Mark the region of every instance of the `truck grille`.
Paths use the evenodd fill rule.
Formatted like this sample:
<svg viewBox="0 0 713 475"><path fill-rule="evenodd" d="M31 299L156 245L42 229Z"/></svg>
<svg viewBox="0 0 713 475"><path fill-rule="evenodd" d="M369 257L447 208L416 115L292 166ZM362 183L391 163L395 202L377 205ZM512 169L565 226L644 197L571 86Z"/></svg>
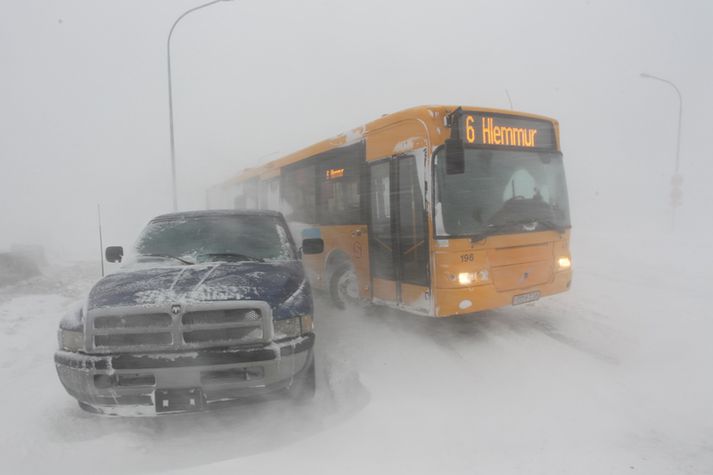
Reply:
<svg viewBox="0 0 713 475"><path fill-rule="evenodd" d="M172 318L170 314L156 313L158 314L142 314L132 315L114 316L114 315L95 318L94 323L94 328L99 329L112 329L135 328L160 327L170 327L172 323Z"/></svg>
<svg viewBox="0 0 713 475"><path fill-rule="evenodd" d="M89 310L87 317L85 339L87 351L100 353L142 351L181 350L258 344L271 341L273 332L271 309L267 303L258 301L232 301L166 305L104 308Z"/></svg>
<svg viewBox="0 0 713 475"><path fill-rule="evenodd" d="M246 327L242 328L224 328L212 330L203 330L183 331L184 341L188 343L205 342L220 342L246 339L261 340L262 336L262 329L257 327Z"/></svg>
<svg viewBox="0 0 713 475"><path fill-rule="evenodd" d="M97 335L94 338L96 348L97 347L111 347L151 345L162 345L171 344L173 340L171 333L147 333L143 334L119 334Z"/></svg>
<svg viewBox="0 0 713 475"><path fill-rule="evenodd" d="M227 310L221 310L199 311L187 313L183 315L182 321L184 325L233 323L246 322L255 322L260 320L261 316L259 310L253 309L231 309Z"/></svg>

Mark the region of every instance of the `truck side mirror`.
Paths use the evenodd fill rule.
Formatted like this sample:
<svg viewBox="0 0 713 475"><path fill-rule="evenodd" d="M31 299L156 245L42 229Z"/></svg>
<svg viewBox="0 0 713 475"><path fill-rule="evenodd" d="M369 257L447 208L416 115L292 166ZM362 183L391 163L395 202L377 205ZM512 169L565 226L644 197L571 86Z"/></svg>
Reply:
<svg viewBox="0 0 713 475"><path fill-rule="evenodd" d="M446 175L461 174L465 173L465 150L462 140L451 138L445 140Z"/></svg>
<svg viewBox="0 0 713 475"><path fill-rule="evenodd" d="M123 255L123 248L120 246L108 246L105 251L105 257L108 262L121 262Z"/></svg>
<svg viewBox="0 0 713 475"><path fill-rule="evenodd" d="M324 243L323 239L319 238L309 238L302 241L302 251L304 255L313 254L321 254L324 250Z"/></svg>

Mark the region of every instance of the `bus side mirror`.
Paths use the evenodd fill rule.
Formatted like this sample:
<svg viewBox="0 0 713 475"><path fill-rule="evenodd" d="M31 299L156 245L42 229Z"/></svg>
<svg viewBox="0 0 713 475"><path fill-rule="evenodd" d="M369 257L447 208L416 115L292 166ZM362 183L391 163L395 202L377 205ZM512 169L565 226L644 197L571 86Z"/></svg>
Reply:
<svg viewBox="0 0 713 475"><path fill-rule="evenodd" d="M106 248L105 253L106 260L109 262L121 262L123 255L123 248L120 246L110 246Z"/></svg>
<svg viewBox="0 0 713 475"><path fill-rule="evenodd" d="M452 138L445 141L446 169L446 175L461 174L465 173L465 152L463 143L461 140Z"/></svg>
<svg viewBox="0 0 713 475"><path fill-rule="evenodd" d="M320 238L310 238L302 240L302 250L303 254L307 255L312 254L321 254L324 250L324 241Z"/></svg>

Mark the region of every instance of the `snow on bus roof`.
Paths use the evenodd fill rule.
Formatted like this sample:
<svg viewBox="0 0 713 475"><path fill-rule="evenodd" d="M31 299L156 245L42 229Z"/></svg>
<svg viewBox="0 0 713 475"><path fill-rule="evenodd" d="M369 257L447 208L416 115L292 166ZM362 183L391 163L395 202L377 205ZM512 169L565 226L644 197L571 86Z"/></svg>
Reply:
<svg viewBox="0 0 713 475"><path fill-rule="evenodd" d="M216 184L210 188L218 188L233 185L261 175L269 170L290 164L311 156L318 155L333 149L349 145L362 139L370 133L408 118L421 118L431 122L439 116L444 116L460 107L467 111L474 111L505 114L516 115L529 118L546 120L551 122L557 127L557 121L549 117L540 115L510 110L468 106L442 105L422 105L383 115L374 120L331 138L318 142L294 152L264 164L246 168L226 181Z"/></svg>

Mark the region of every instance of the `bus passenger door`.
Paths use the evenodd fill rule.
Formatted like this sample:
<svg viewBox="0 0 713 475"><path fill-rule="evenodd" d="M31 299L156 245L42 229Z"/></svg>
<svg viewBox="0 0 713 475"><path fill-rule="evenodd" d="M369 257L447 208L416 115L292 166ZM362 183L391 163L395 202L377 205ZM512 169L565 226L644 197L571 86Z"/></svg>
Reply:
<svg viewBox="0 0 713 475"><path fill-rule="evenodd" d="M416 159L414 156L401 156L396 159L398 191L391 207L396 210L396 217L397 229L395 234L397 238L396 255L398 287L397 292L400 304L413 311L430 312L431 304L429 290L429 256L427 224L424 206L423 181L418 175Z"/></svg>
<svg viewBox="0 0 713 475"><path fill-rule="evenodd" d="M371 273L371 290L372 300L376 303L389 303L394 304L398 301L394 246L396 241L394 237L395 222L392 206L392 192L391 183L396 181L391 178L395 173L390 158L370 164L369 176L370 190L369 237L369 253Z"/></svg>

